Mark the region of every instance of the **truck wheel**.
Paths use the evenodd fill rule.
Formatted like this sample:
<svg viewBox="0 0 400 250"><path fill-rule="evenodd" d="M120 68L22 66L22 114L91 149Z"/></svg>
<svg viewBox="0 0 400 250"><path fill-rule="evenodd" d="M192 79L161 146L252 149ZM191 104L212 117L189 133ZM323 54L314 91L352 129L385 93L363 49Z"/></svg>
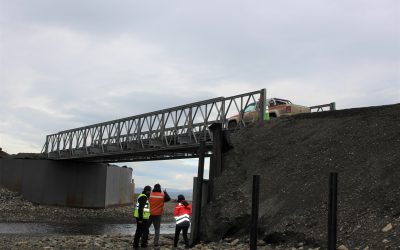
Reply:
<svg viewBox="0 0 400 250"><path fill-rule="evenodd" d="M228 129L236 129L237 127L237 122L235 121L229 121L228 125Z"/></svg>

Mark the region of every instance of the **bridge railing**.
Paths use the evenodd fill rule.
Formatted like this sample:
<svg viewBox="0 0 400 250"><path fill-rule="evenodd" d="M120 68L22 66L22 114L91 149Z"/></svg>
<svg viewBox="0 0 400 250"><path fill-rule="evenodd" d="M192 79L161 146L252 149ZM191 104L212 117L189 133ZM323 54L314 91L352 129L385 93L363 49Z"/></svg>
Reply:
<svg viewBox="0 0 400 250"><path fill-rule="evenodd" d="M86 156L93 156L106 154L110 154L126 153L157 148L164 148L183 147L186 145L198 144L200 140L211 141L211 133L208 128L212 124L216 122L222 123L225 130L228 126L228 121L231 116L239 115L238 129L245 126L249 123L243 119L244 110L248 104L255 103L259 101L260 105L257 105L257 111L260 115L254 121L263 118L265 110L266 90L261 90L228 97L220 97L171 108L101 123L63 131L53 134L47 136L45 144L42 151L46 154L48 158L59 159L78 158Z"/></svg>
<svg viewBox="0 0 400 250"><path fill-rule="evenodd" d="M336 103L334 102L330 102L332 103L326 104L313 106L309 107L312 113L313 112L318 112L329 111L336 110Z"/></svg>

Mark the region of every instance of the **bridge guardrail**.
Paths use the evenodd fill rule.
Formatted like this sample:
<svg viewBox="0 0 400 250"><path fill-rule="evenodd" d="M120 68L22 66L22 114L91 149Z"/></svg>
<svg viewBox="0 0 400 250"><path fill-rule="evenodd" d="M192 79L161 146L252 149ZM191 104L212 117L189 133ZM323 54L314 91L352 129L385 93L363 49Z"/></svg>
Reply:
<svg viewBox="0 0 400 250"><path fill-rule="evenodd" d="M330 102L332 103L327 104L312 106L309 107L312 113L313 111L316 112L328 111L324 108L327 108L329 111L336 110L336 103L334 102Z"/></svg>

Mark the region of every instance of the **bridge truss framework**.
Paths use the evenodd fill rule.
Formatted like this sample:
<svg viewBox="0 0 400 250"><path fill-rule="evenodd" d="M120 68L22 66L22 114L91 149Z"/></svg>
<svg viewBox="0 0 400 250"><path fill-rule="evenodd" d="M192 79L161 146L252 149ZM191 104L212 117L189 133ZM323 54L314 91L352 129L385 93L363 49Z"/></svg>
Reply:
<svg viewBox="0 0 400 250"><path fill-rule="evenodd" d="M198 157L198 148L201 141L205 141L208 152L212 146L212 133L209 128L211 124L222 123L222 129L228 129L228 118L239 114L239 123L237 129L247 126L243 119L244 108L249 104L259 102L256 109L259 113L258 120L262 120L265 112L266 88L261 90L228 97L220 97L134 116L58 132L47 136L42 152L50 159L89 161L94 162L121 162L191 158Z"/></svg>

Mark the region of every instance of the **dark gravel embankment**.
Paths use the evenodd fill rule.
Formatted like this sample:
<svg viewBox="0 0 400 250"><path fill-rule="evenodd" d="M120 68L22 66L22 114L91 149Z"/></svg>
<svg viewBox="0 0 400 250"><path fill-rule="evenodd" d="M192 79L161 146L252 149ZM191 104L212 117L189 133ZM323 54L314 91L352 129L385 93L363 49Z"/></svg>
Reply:
<svg viewBox="0 0 400 250"><path fill-rule="evenodd" d="M338 243L350 249L400 249L400 104L393 105L308 114L279 119L260 125L256 125L230 136L234 148L223 154L224 171L215 183L217 200L204 209L203 235L210 240L218 240L223 237L247 234L251 210L251 195L252 175L257 174L261 176L260 198L259 237L265 240L267 244L281 244L289 248L303 242L304 247L318 247L326 249L327 219L328 177L330 171L335 171L339 173L338 210Z"/></svg>

